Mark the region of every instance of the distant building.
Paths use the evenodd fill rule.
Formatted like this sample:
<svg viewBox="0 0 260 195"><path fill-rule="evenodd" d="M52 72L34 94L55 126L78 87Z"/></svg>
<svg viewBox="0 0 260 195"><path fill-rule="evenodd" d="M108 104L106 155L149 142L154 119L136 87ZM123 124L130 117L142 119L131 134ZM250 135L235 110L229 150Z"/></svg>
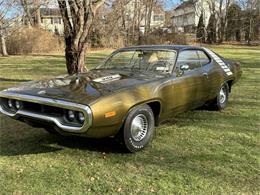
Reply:
<svg viewBox="0 0 260 195"><path fill-rule="evenodd" d="M60 10L57 8L41 8L41 24L40 26L44 29L48 30L54 33L60 34L60 35L64 33L64 28L62 18L60 14Z"/></svg>
<svg viewBox="0 0 260 195"><path fill-rule="evenodd" d="M40 11L41 18L41 22L40 27L49 31L55 33L62 35L64 32L64 28L62 18L60 14L59 8L41 8ZM162 7L155 7L152 12L151 15L151 20L150 25L151 29L162 27L165 25L165 13ZM130 1L126 6L126 11L127 19L131 24L131 20L132 22L134 16L133 12L134 8L134 1ZM143 16L139 27L140 31L144 32L145 26L145 24L144 15ZM142 14L144 14L144 10L143 12L142 10ZM33 19L36 20L36 18Z"/></svg>
<svg viewBox="0 0 260 195"><path fill-rule="evenodd" d="M150 28L152 29L161 28L165 26L165 21L166 19L165 12L161 6L157 5L152 9L150 21ZM128 20L130 24L132 22L134 17L135 2L134 0L130 0L126 6L125 12L127 16L127 20ZM143 5L141 8L140 22L140 26L139 27L140 31L144 33L145 29L145 23L146 25L145 16L145 8Z"/></svg>
<svg viewBox="0 0 260 195"><path fill-rule="evenodd" d="M62 18L60 14L60 10L57 8L41 8L40 10L41 20L40 27L44 29L48 30L54 33L62 35L64 32L64 28Z"/></svg>
<svg viewBox="0 0 260 195"><path fill-rule="evenodd" d="M64 33L64 28L62 19L59 8L40 8L40 28L45 29L51 32L61 35ZM36 14L34 9L32 9L30 10L32 17L33 15L33 23L36 24L37 18L37 14ZM25 24L27 24L26 18L23 18L22 21Z"/></svg>
<svg viewBox="0 0 260 195"><path fill-rule="evenodd" d="M181 5L177 6L173 11L172 22L174 29L176 32L180 32L191 33L196 31L196 28L198 24L201 14L203 14L204 20L204 25L207 26L211 14L210 9L210 1L208 0L187 0L189 1L184 1Z"/></svg>

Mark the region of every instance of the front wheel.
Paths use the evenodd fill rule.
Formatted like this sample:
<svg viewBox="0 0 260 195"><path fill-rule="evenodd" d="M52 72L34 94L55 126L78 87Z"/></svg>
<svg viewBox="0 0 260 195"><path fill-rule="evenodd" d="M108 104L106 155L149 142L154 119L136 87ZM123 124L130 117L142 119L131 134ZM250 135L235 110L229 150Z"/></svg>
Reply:
<svg viewBox="0 0 260 195"><path fill-rule="evenodd" d="M152 109L147 105L143 105L135 107L131 110L126 119L123 128L123 137L124 143L127 149L131 152L136 152L141 150L148 145L151 140L152 140L154 134L155 124L154 115Z"/></svg>
<svg viewBox="0 0 260 195"><path fill-rule="evenodd" d="M217 96L214 101L212 105L216 110L222 110L226 108L228 103L229 93L229 87L227 83L226 83L221 86Z"/></svg>

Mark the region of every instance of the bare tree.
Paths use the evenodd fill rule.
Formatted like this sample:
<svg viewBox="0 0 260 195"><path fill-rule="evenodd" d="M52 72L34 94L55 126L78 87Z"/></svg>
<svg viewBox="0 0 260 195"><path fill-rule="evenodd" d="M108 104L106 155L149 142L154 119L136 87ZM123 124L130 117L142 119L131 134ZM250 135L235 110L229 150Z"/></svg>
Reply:
<svg viewBox="0 0 260 195"><path fill-rule="evenodd" d="M103 6L102 12L99 12L98 16L100 17L99 22L95 21L95 27L97 23L100 30L102 39L105 45L112 46L126 46L134 44L141 44L148 37L152 31L151 26L153 13L158 14L156 13L162 11L162 8L165 1L161 0L111 0L105 11Z"/></svg>
<svg viewBox="0 0 260 195"><path fill-rule="evenodd" d="M4 56L8 56L7 50L6 47L5 34L4 36L3 30L0 31L1 37L1 43L2 55Z"/></svg>
<svg viewBox="0 0 260 195"><path fill-rule="evenodd" d="M130 31L129 27L130 19L130 13L128 13L127 6L129 4L130 0L116 0L111 2L112 5L110 10L108 10L106 15L102 17L105 17L105 23L99 26L102 28L104 38L108 40L110 39L110 38L115 40L119 36L123 38L123 43L124 45L128 45L129 41Z"/></svg>
<svg viewBox="0 0 260 195"><path fill-rule="evenodd" d="M18 17L18 13L16 7L16 0L0 0L0 29L1 47L2 55L4 56L8 56L8 52L6 46L6 36L10 33L11 29L14 29L15 24L17 21Z"/></svg>
<svg viewBox="0 0 260 195"><path fill-rule="evenodd" d="M29 26L27 27L31 27L33 25L33 21L30 9L30 3L26 0L20 0L20 2L24 10L25 24Z"/></svg>
<svg viewBox="0 0 260 195"><path fill-rule="evenodd" d="M256 26L257 29L260 24L259 20L260 16L259 0L241 0L239 1L241 6L244 11L244 13L242 19L243 27L242 27L245 32L245 40L246 40L248 45L250 45L252 40L255 33L254 30Z"/></svg>
<svg viewBox="0 0 260 195"><path fill-rule="evenodd" d="M34 0L33 2L35 10L34 9L35 13L35 15L34 13L36 20L35 21L35 25L39 27L41 23L41 4L40 0ZM45 1L44 3L46 3Z"/></svg>
<svg viewBox="0 0 260 195"><path fill-rule="evenodd" d="M40 27L41 21L41 7L46 6L49 4L50 0L20 0L20 4L22 8L24 13L25 23L29 27L33 26Z"/></svg>
<svg viewBox="0 0 260 195"><path fill-rule="evenodd" d="M156 3L156 0L146 0L145 2L144 0L145 8L145 33L146 37L147 35L150 31L151 19L153 9Z"/></svg>
<svg viewBox="0 0 260 195"><path fill-rule="evenodd" d="M8 56L7 50L6 48L6 44L4 30L5 30L4 27L4 21L5 15L6 13L4 12L6 11L1 9L0 12L0 29L1 43L2 55L4 56ZM1 0L0 3L0 4L1 7L2 9L5 3L4 0Z"/></svg>
<svg viewBox="0 0 260 195"><path fill-rule="evenodd" d="M95 17L98 9L106 0L57 0L59 6L63 21L64 27L64 34L65 42L66 46L65 51L67 70L69 74L73 74L79 72L83 72L85 67L85 52L87 48L93 23Z"/></svg>
<svg viewBox="0 0 260 195"><path fill-rule="evenodd" d="M218 42L221 43L223 42L225 33L227 26L227 12L230 6L231 2L231 0L219 0L218 4L218 11L216 13L218 25L217 34L218 38Z"/></svg>

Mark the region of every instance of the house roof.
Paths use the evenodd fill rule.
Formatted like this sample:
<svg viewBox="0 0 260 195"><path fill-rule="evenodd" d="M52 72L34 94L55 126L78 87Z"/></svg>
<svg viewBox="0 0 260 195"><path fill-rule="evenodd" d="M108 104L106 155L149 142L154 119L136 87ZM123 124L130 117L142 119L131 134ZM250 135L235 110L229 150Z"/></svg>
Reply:
<svg viewBox="0 0 260 195"><path fill-rule="evenodd" d="M41 17L42 16L61 16L59 8L40 8ZM30 11L31 14L34 15L35 15L36 11L35 9L31 8Z"/></svg>
<svg viewBox="0 0 260 195"><path fill-rule="evenodd" d="M41 8L41 15L44 16L60 16L60 10L57 8Z"/></svg>
<svg viewBox="0 0 260 195"><path fill-rule="evenodd" d="M187 0L189 1L185 1L174 9L174 10L183 9L187 7L193 6L196 1L197 0Z"/></svg>

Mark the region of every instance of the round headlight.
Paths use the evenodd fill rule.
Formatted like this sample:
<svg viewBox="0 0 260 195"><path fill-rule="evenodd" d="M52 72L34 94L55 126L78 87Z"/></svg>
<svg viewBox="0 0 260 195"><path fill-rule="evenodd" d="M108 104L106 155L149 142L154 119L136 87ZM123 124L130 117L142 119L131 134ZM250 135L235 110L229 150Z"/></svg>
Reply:
<svg viewBox="0 0 260 195"><path fill-rule="evenodd" d="M8 104L9 108L13 108L13 101L10 99L8 99Z"/></svg>
<svg viewBox="0 0 260 195"><path fill-rule="evenodd" d="M19 101L15 101L15 105L16 109L20 109L21 107L21 103Z"/></svg>
<svg viewBox="0 0 260 195"><path fill-rule="evenodd" d="M68 119L71 121L73 121L75 119L75 115L73 111L69 110L67 114Z"/></svg>
<svg viewBox="0 0 260 195"><path fill-rule="evenodd" d="M78 114L78 119L80 123L84 123L85 119L84 114L80 112Z"/></svg>

